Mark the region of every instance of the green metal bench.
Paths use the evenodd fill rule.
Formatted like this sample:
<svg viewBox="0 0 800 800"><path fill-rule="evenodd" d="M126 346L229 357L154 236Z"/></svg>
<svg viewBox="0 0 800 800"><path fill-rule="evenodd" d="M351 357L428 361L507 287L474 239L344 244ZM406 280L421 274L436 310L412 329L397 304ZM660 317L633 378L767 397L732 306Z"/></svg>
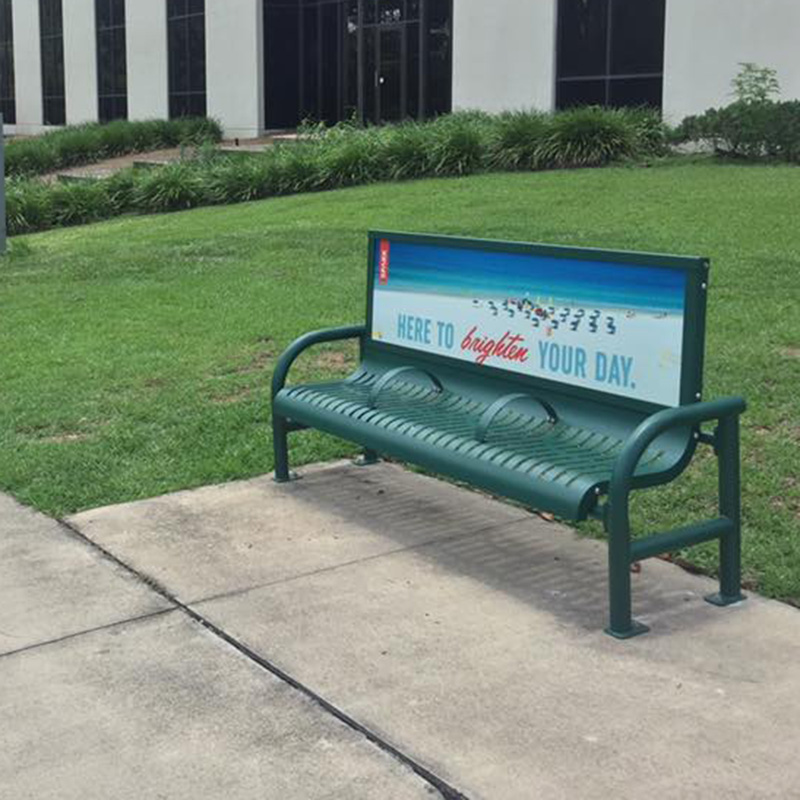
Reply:
<svg viewBox="0 0 800 800"><path fill-rule="evenodd" d="M609 536L609 634L624 639L648 629L631 616L631 564L640 560L716 538L720 549L720 591L707 600L722 606L740 601L740 540L739 417L746 405L739 396L701 402L708 260L696 258L390 233L370 233L367 324L319 331L300 337L281 355L272 379L272 407L276 481L289 481L287 434L313 427L364 446L363 463L373 463L381 453L407 461L570 520L601 519ZM631 539L628 499L632 490L671 482L686 468L699 444L712 446L719 466L719 515L713 519L644 538ZM285 386L291 363L311 345L352 338L360 340L360 365L344 380L308 385ZM717 422L713 431L703 431L702 423Z"/></svg>

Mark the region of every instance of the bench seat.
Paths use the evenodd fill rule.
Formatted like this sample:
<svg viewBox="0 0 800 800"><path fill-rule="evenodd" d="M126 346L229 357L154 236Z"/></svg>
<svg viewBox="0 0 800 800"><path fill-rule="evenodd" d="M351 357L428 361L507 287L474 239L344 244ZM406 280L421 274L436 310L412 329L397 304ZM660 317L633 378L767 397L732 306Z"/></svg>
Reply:
<svg viewBox="0 0 800 800"><path fill-rule="evenodd" d="M516 403L500 411L483 438L476 435L480 420L499 395L480 401L443 386L441 392L412 379L399 378L381 390L378 404L371 408L370 393L383 372L362 370L342 381L286 387L275 396L275 411L299 426L316 428L358 443L365 447L474 484L572 520L585 520L608 485L615 461L626 438L600 429L558 418L554 423L530 404ZM670 480L679 457L674 448L657 444L647 450L636 467L635 478L644 479L650 485Z"/></svg>

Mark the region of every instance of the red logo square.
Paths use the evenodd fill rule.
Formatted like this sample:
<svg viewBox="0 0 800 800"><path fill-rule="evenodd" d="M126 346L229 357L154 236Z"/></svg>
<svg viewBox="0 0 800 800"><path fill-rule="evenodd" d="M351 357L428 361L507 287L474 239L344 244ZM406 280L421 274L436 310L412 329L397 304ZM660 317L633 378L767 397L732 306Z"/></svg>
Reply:
<svg viewBox="0 0 800 800"><path fill-rule="evenodd" d="M379 284L387 284L389 279L390 251L390 244L389 240L383 239L380 242L379 269Z"/></svg>

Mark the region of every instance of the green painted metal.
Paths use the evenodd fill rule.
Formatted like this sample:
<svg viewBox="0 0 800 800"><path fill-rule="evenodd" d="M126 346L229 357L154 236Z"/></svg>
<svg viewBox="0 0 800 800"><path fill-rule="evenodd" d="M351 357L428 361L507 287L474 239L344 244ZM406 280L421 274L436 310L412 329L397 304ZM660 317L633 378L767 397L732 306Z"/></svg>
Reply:
<svg viewBox="0 0 800 800"><path fill-rule="evenodd" d="M382 391L379 408L370 408L369 396L381 373L365 368L355 380L321 385L292 387L279 393L274 402L275 414L348 439L367 447L454 477L572 519L583 519L597 498L595 489L608 481L616 454L622 447L623 437L560 420L555 426L542 417L507 410L497 417L484 442L475 438L480 419L491 403L446 385L442 392L414 381L396 382ZM652 450L638 474L648 476L671 466L676 456L659 447Z"/></svg>
<svg viewBox="0 0 800 800"><path fill-rule="evenodd" d="M329 342L363 337L366 332L364 325L354 325L311 332L298 338L282 353L277 362L272 378L272 392L273 398L284 387L289 370L294 362L301 353L313 345Z"/></svg>
<svg viewBox="0 0 800 800"><path fill-rule="evenodd" d="M745 598L741 591L741 524L740 487L739 421L738 415L732 414L720 418L719 423L714 435L716 440L715 449L719 464L718 482L719 486L719 513L732 521L734 528L730 534L719 539L720 562L720 592L706 597L707 602L717 605L729 605L740 601Z"/></svg>
<svg viewBox="0 0 800 800"><path fill-rule="evenodd" d="M511 404L523 401L531 401L538 404L545 410L548 422L555 425L558 421L555 409L546 400L523 393L512 393L500 397L485 410L478 421L475 432L475 438L481 442L485 441L490 427L495 418L506 408Z"/></svg>
<svg viewBox="0 0 800 800"><path fill-rule="evenodd" d="M401 366L392 369L385 373L375 382L370 391L368 402L369 408L375 408L381 391L390 384L398 379L401 375L409 373L421 373L430 381L436 392L442 392L442 385L436 376L429 372L413 366Z"/></svg>
<svg viewBox="0 0 800 800"><path fill-rule="evenodd" d="M326 342L362 337L365 333L364 325L357 325L312 332L300 337L287 348L280 357L273 372L272 383L273 412L272 417L274 458L275 458L275 473L274 478L276 482L287 482L292 478L288 464L288 451L287 434L292 430L297 430L307 426L286 419L275 412L274 405L275 398L283 388L291 366L302 352L313 345Z"/></svg>
<svg viewBox="0 0 800 800"><path fill-rule="evenodd" d="M357 457L353 460L354 465L359 466L372 466L380 461L379 455L375 450L365 449L362 454Z"/></svg>
<svg viewBox="0 0 800 800"><path fill-rule="evenodd" d="M603 519L609 540L609 635L626 639L647 629L631 615L630 562L717 538L720 543L720 592L708 601L726 605L743 599L740 588L740 506L738 417L746 408L741 397L700 402L708 261L700 259L410 235L373 233L370 238L368 324L318 331L299 338L280 356L272 380L273 427L276 482L289 480L287 433L311 427L357 442L365 449L360 464L375 463L380 452L575 521L594 516ZM370 337L374 245L383 236L464 247L544 253L560 252L574 258L615 260L622 263L680 267L688 273L681 383L682 406L669 408L373 341ZM698 443L713 444L719 461L719 518L632 541L628 506L631 491L668 482L680 474L690 462ZM290 367L299 354L312 345L348 338L360 338L361 357L358 369L344 380L309 385L285 386ZM714 435L701 431L702 422L719 421Z"/></svg>
<svg viewBox="0 0 800 800"><path fill-rule="evenodd" d="M742 599L738 569L740 544L739 499L738 416L746 410L746 403L741 397L729 397L661 411L645 419L630 436L624 448L617 458L611 478L606 524L609 541L609 580L610 620L607 632L619 637L633 635L635 628L631 615L630 564L632 557L629 511L629 498L637 465L651 443L668 429L689 425L696 429L701 423L718 420L719 424L715 437L719 466L720 514L732 524L719 532L720 544L725 561L721 558L720 596L735 602ZM666 548L649 553L653 555L673 549L674 534L661 535ZM700 526L693 526L689 531L700 532ZM724 429L724 442L719 433ZM733 447L731 440L734 436L736 441Z"/></svg>
<svg viewBox="0 0 800 800"><path fill-rule="evenodd" d="M630 558L631 562L639 561L665 553L672 552L691 546L731 535L734 529L734 524L730 519L721 517L716 519L694 524L662 533L651 535L644 539L634 540L630 548Z"/></svg>

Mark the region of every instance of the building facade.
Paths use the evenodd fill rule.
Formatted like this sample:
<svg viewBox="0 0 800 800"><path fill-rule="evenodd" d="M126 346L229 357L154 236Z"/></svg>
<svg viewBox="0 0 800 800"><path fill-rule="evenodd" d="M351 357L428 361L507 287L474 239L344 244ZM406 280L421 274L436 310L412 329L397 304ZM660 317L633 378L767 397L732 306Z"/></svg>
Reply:
<svg viewBox="0 0 800 800"><path fill-rule="evenodd" d="M730 82L743 61L777 69L784 97L800 97L800 62L794 37L800 26L799 0L729 0L0 0L0 109L11 133L35 133L51 126L101 120L207 115L221 120L227 137L256 137L266 130L290 128L307 118L330 122L354 117L374 123L432 116L455 109L550 109L582 104L656 107L672 122L730 100Z"/></svg>

